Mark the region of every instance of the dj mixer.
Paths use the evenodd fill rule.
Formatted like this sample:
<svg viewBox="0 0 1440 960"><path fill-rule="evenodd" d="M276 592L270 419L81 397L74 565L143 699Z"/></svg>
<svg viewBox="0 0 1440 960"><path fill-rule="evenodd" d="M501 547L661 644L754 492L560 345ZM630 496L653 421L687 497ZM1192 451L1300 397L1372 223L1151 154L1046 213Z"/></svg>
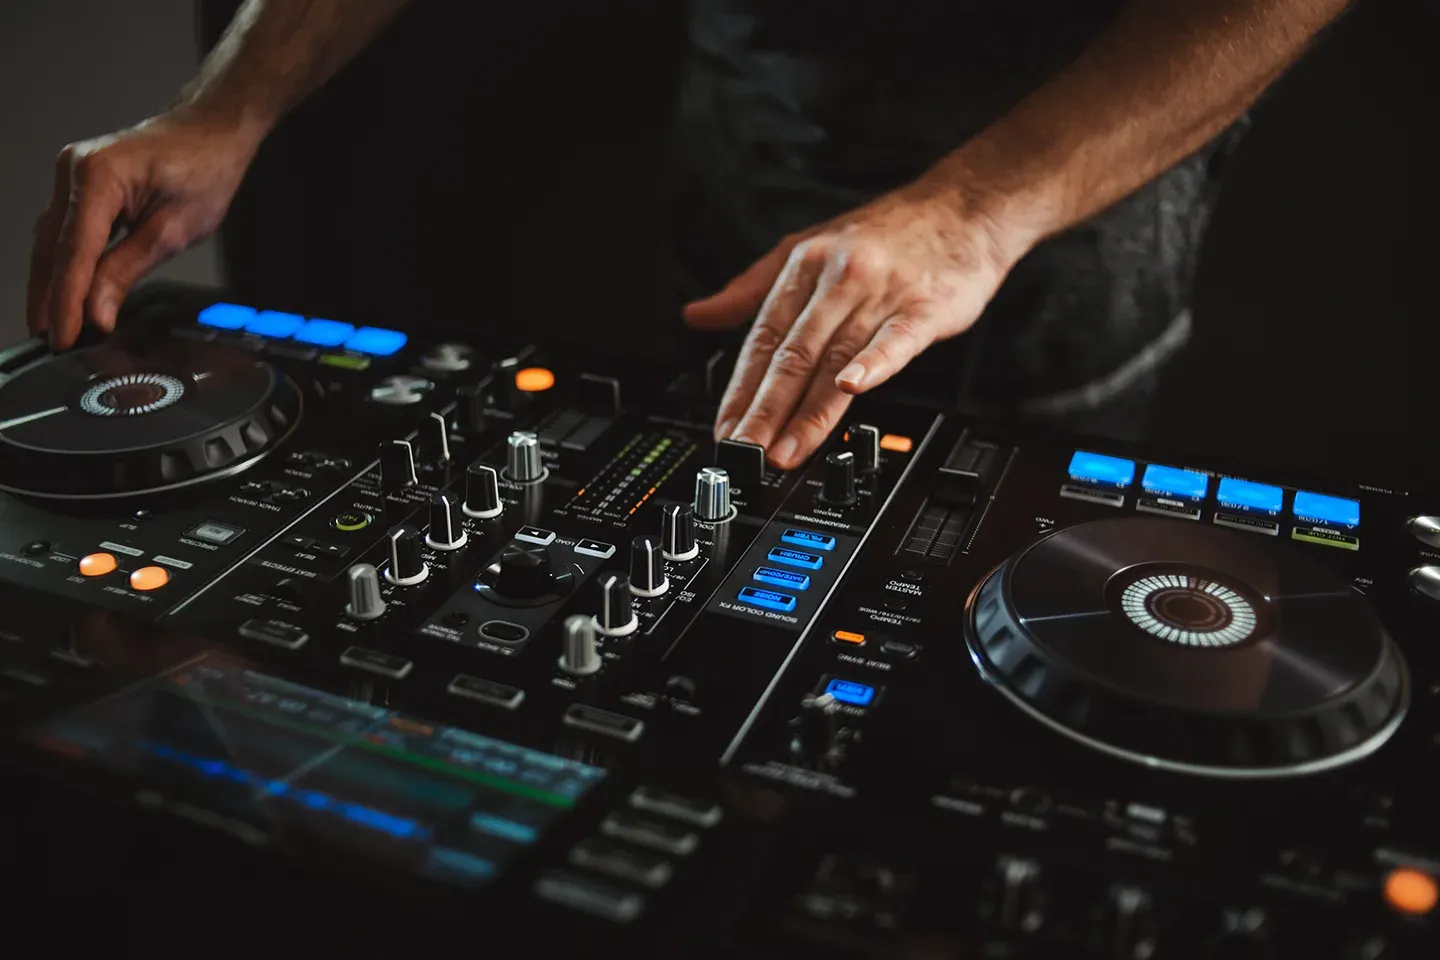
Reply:
<svg viewBox="0 0 1440 960"><path fill-rule="evenodd" d="M710 424L729 369L723 351L691 370L638 369L541 345L431 341L408 331L254 308L203 288L158 285L131 299L115 335L58 354L31 340L0 353L0 848L18 909L118 910L158 931L189 915L234 937L280 915L286 929L362 930L355 953L451 938L476 951L738 957L1434 958L1440 850L1440 499L1364 480L1297 477L1174 451L1020 431L878 396L858 399L846 424L801 468L779 471L752 444L712 441Z"/></svg>

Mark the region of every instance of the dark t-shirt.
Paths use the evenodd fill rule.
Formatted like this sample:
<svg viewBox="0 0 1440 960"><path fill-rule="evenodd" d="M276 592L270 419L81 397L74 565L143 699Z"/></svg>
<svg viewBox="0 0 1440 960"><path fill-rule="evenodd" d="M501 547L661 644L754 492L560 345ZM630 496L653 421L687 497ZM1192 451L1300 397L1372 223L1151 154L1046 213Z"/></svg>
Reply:
<svg viewBox="0 0 1440 960"><path fill-rule="evenodd" d="M691 0L690 51L683 77L672 162L673 249L683 281L695 294L712 291L787 234L840 213L908 181L1006 113L1013 105L1065 67L1110 23L1124 0L888 0L884 3L838 4L824 0ZM1215 199L1221 161L1233 148L1243 124L1085 225L1041 244L1015 269L986 313L980 334L961 338L984 345L971 392L978 399L1040 414L1064 414L1102 402L1151 371L1185 341L1189 330L1188 300L1200 240Z"/></svg>

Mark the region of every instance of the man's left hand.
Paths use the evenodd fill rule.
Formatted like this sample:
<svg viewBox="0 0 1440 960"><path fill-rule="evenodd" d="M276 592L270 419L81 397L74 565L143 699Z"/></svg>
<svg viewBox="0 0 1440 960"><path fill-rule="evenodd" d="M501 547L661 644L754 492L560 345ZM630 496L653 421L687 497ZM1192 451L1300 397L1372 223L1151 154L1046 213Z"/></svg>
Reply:
<svg viewBox="0 0 1440 960"><path fill-rule="evenodd" d="M716 438L742 440L765 446L770 463L788 469L802 463L834 429L854 396L882 384L932 343L960 334L974 324L1015 260L990 220L968 212L952 193L916 185L893 193L824 224L788 237L715 295L685 306L686 323L708 329L733 328L755 317L716 418Z"/></svg>

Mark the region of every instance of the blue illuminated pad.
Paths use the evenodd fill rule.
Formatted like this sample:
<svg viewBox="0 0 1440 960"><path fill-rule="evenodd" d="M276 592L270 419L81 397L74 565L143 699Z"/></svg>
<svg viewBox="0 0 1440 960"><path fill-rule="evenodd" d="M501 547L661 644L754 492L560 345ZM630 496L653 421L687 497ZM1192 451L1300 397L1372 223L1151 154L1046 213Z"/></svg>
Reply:
<svg viewBox="0 0 1440 960"><path fill-rule="evenodd" d="M793 611L797 603L796 597L774 591L745 587L739 593L739 600L748 605L783 612L789 612Z"/></svg>
<svg viewBox="0 0 1440 960"><path fill-rule="evenodd" d="M1069 475L1074 480L1108 485L1122 488L1127 487L1133 482L1135 471L1135 463L1129 460L1083 451L1075 451L1069 465Z"/></svg>
<svg viewBox="0 0 1440 960"><path fill-rule="evenodd" d="M373 327L361 327L344 344L345 348L352 351L377 356L389 356L399 351L407 341L407 335L399 331Z"/></svg>
<svg viewBox="0 0 1440 960"><path fill-rule="evenodd" d="M810 584L810 575L767 567L760 567L755 570L753 577L756 581L800 591L806 591Z"/></svg>
<svg viewBox="0 0 1440 960"><path fill-rule="evenodd" d="M1358 501L1304 491L1296 491L1293 503L1293 512L1298 518L1356 528L1360 523L1360 506Z"/></svg>
<svg viewBox="0 0 1440 960"><path fill-rule="evenodd" d="M1151 464L1146 467L1142 480L1142 486L1147 492L1199 500L1203 500L1208 490L1208 477L1201 473L1155 464Z"/></svg>
<svg viewBox="0 0 1440 960"><path fill-rule="evenodd" d="M792 528L786 530L781 537L783 542L816 550L833 551L838 541L834 536L798 529Z"/></svg>
<svg viewBox="0 0 1440 960"><path fill-rule="evenodd" d="M355 329L351 324L325 319L310 319L292 336L295 341L320 347L337 347L343 344L355 334Z"/></svg>
<svg viewBox="0 0 1440 960"><path fill-rule="evenodd" d="M1217 491L1217 499L1226 506L1276 513L1282 509L1283 501L1283 490L1279 487L1226 477L1221 479Z"/></svg>
<svg viewBox="0 0 1440 960"><path fill-rule="evenodd" d="M236 330L244 327L257 316L257 311L253 308L235 304L220 302L203 309L198 313L197 320L199 324L219 329Z"/></svg>
<svg viewBox="0 0 1440 960"><path fill-rule="evenodd" d="M824 692L833 696L837 701L855 706L863 707L868 706L874 701L876 691L874 687L856 682L835 678L829 681Z"/></svg>
<svg viewBox="0 0 1440 960"><path fill-rule="evenodd" d="M303 317L298 315L274 311L261 311L245 324L244 329L247 333L278 339L288 338L301 328L305 321Z"/></svg>
<svg viewBox="0 0 1440 960"><path fill-rule="evenodd" d="M771 548L767 555L768 561L813 570L819 570L823 565L823 557L807 552L781 547Z"/></svg>

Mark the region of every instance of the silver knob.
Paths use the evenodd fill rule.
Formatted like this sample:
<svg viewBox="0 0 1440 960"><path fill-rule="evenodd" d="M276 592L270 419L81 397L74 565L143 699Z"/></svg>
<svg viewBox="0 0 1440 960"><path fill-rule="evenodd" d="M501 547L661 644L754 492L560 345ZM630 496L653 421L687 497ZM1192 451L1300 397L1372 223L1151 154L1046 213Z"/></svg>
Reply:
<svg viewBox="0 0 1440 960"><path fill-rule="evenodd" d="M516 431L509 436L506 475L509 480L519 483L531 483L543 480L547 472L543 465L538 437L534 432Z"/></svg>
<svg viewBox="0 0 1440 960"><path fill-rule="evenodd" d="M355 564L346 571L347 594L346 615L355 620L369 620L377 618L384 613L387 606L381 595L378 571L372 564Z"/></svg>
<svg viewBox="0 0 1440 960"><path fill-rule="evenodd" d="M647 536L637 536L632 541L630 559L630 574L629 579L631 592L638 596L651 597L663 594L669 586L660 545L654 538Z"/></svg>
<svg viewBox="0 0 1440 960"><path fill-rule="evenodd" d="M587 676L598 671L602 662L596 644L596 631L593 619L582 615L572 615L563 622L563 644L559 664L560 668L567 673L578 676Z"/></svg>
<svg viewBox="0 0 1440 960"><path fill-rule="evenodd" d="M468 538L461 520L460 501L455 495L444 491L438 491L431 499L429 514L429 531L426 536L426 543L436 549L448 551L458 549L464 546Z"/></svg>
<svg viewBox="0 0 1440 960"><path fill-rule="evenodd" d="M1428 599L1440 601L1440 566L1432 565L1423 565L1411 569L1406 577L1412 590Z"/></svg>
<svg viewBox="0 0 1440 960"><path fill-rule="evenodd" d="M622 573L609 572L601 575L598 581L600 592L600 608L595 617L596 629L603 635L613 637L623 636L633 633L638 627L638 618L634 609L634 599L631 592L629 578Z"/></svg>
<svg viewBox="0 0 1440 960"><path fill-rule="evenodd" d="M1431 547L1440 548L1440 517L1428 515L1410 517L1405 524L1407 532L1417 540Z"/></svg>
<svg viewBox="0 0 1440 960"><path fill-rule="evenodd" d="M700 519L709 522L716 522L729 519L731 511L729 475L726 471L715 467L705 467L697 473L693 507L694 515Z"/></svg>
<svg viewBox="0 0 1440 960"><path fill-rule="evenodd" d="M698 555L699 549L694 533L693 507L688 504L669 504L664 507L662 514L662 540L664 556L668 559L679 561L691 560Z"/></svg>

